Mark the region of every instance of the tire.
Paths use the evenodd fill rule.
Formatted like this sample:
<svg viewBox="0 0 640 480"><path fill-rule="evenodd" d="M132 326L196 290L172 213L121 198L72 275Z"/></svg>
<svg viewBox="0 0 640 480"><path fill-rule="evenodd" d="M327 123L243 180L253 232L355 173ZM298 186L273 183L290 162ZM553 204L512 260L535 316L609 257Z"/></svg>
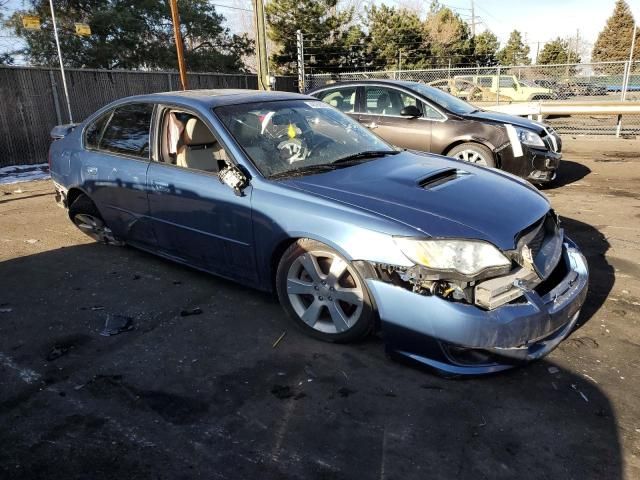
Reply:
<svg viewBox="0 0 640 480"><path fill-rule="evenodd" d="M116 238L106 224L94 203L86 195L82 194L77 197L69 208L69 216L72 222L84 233L98 242L105 244L119 246L125 244Z"/></svg>
<svg viewBox="0 0 640 480"><path fill-rule="evenodd" d="M490 149L480 144L471 142L467 142L456 146L447 153L448 156L464 161L477 165L493 168L497 167L495 161L493 154Z"/></svg>
<svg viewBox="0 0 640 480"><path fill-rule="evenodd" d="M290 246L283 255L279 263L276 275L276 287L279 300L285 311L304 332L317 339L329 342L346 343L357 341L368 335L374 328L375 311L370 294L364 281L356 269L341 255L326 245L310 239L300 239Z"/></svg>

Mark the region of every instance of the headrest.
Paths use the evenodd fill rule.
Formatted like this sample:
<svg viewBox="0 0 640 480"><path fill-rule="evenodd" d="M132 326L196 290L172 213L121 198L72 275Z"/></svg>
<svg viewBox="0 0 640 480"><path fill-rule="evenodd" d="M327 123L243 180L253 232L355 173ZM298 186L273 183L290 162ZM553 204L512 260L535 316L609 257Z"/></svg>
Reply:
<svg viewBox="0 0 640 480"><path fill-rule="evenodd" d="M385 108L389 106L390 106L390 99L389 95L385 92L383 92L377 99L377 107L380 108Z"/></svg>
<svg viewBox="0 0 640 480"><path fill-rule="evenodd" d="M257 140L261 130L260 121L256 115L252 114L247 114L241 118L237 118L233 128L233 132L237 140L245 146L254 144Z"/></svg>
<svg viewBox="0 0 640 480"><path fill-rule="evenodd" d="M200 145L211 144L216 142L215 138L208 127L203 122L196 118L190 118L187 122L184 133L184 143L187 145Z"/></svg>

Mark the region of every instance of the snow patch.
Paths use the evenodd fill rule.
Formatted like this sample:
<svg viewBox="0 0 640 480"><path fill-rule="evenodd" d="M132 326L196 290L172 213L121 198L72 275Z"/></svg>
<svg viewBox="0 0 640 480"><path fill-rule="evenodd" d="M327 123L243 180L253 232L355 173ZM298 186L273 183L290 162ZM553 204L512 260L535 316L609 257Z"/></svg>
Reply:
<svg viewBox="0 0 640 480"><path fill-rule="evenodd" d="M12 184L37 180L43 180L50 179L49 167L47 163L41 163L43 164L27 165L15 165L0 168L0 184Z"/></svg>

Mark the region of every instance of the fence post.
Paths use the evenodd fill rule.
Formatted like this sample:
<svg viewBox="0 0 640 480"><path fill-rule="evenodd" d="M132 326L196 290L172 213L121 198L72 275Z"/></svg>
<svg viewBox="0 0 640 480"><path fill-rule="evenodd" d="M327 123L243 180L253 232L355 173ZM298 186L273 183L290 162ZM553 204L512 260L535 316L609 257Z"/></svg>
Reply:
<svg viewBox="0 0 640 480"><path fill-rule="evenodd" d="M626 95L628 87L630 71L631 69L631 62L627 61L626 60L624 67L623 73L623 77L621 89L621 96L620 100L623 101L626 99Z"/></svg>
<svg viewBox="0 0 640 480"><path fill-rule="evenodd" d="M298 75L298 88L300 93L304 93L305 89L305 82L304 59L304 42L303 35L301 30L297 30L296 33L297 43L296 41L297 51Z"/></svg>
<svg viewBox="0 0 640 480"><path fill-rule="evenodd" d="M168 89L168 91L173 91L172 81L171 77L171 73L167 73Z"/></svg>
<svg viewBox="0 0 640 480"><path fill-rule="evenodd" d="M497 70L497 80L496 99L496 104L499 105L500 103L500 98L499 100L500 92L500 81L501 71L501 67L502 66L498 65Z"/></svg>
<svg viewBox="0 0 640 480"><path fill-rule="evenodd" d="M63 123L62 120L56 83L53 72L52 70L49 70L49 74L51 85L54 104L57 123L59 125Z"/></svg>

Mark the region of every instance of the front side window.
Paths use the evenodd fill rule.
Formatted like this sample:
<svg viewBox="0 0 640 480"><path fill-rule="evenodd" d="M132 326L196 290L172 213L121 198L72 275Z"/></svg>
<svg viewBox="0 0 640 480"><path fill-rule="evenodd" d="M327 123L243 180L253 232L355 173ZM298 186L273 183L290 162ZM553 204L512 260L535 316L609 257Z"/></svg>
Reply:
<svg viewBox="0 0 640 480"><path fill-rule="evenodd" d="M513 78L514 77L506 76L501 76L500 79L500 87L503 88L516 88L516 84Z"/></svg>
<svg viewBox="0 0 640 480"><path fill-rule="evenodd" d="M317 97L324 102L346 113L352 113L356 111L356 87L349 88L345 88L320 92Z"/></svg>
<svg viewBox="0 0 640 480"><path fill-rule="evenodd" d="M392 88L388 88L375 86L366 86L365 93L367 109L367 113L373 114L395 116L400 116L403 108L412 105L417 107L422 112L422 103L413 96Z"/></svg>
<svg viewBox="0 0 640 480"><path fill-rule="evenodd" d="M154 106L151 104L131 104L116 108L103 134L99 145L99 149L118 154L122 154L147 159L149 158L149 140L151 120Z"/></svg>
<svg viewBox="0 0 640 480"><path fill-rule="evenodd" d="M294 175L349 166L351 161L367 161L378 156L397 153L394 149L367 129L346 115L320 101L289 100L252 103L217 107L214 111L230 133L252 162L265 177L275 177L289 174Z"/></svg>

